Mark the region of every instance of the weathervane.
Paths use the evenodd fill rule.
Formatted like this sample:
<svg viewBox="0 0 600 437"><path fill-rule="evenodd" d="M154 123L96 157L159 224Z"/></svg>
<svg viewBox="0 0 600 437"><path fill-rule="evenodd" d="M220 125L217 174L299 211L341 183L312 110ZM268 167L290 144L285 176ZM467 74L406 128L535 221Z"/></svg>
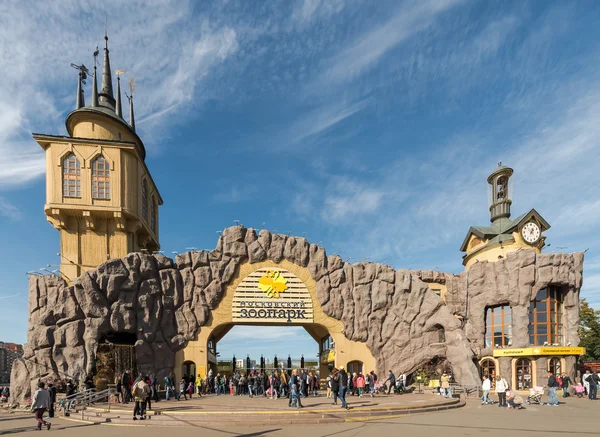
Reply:
<svg viewBox="0 0 600 437"><path fill-rule="evenodd" d="M99 54L99 50L97 45L96 49L93 54L94 60L94 68L96 68L98 64L97 59L97 58Z"/></svg>
<svg viewBox="0 0 600 437"><path fill-rule="evenodd" d="M83 84L86 84L85 80L87 79L87 75L89 74L89 70L85 66L84 64L78 65L71 63L71 67L78 70Z"/></svg>

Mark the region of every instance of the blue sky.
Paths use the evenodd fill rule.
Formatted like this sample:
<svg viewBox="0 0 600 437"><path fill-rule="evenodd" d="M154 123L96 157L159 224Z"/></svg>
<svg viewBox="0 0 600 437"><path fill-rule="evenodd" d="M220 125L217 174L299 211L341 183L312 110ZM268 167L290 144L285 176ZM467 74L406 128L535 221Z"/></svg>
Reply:
<svg viewBox="0 0 600 437"><path fill-rule="evenodd" d="M125 69L136 78L136 125L148 151L147 163L166 203L161 210L161 245L166 254L190 247L213 248L220 230L239 220L246 226L302 235L353 262L368 259L402 268L462 271L460 245L470 225L488 224L486 177L500 161L515 168L513 216L535 207L553 227L547 233L548 249L569 252L587 250L582 295L600 309L600 45L600 3L594 1L560 2L426 0L418 2L380 1L219 1L89 2L61 0L36 4L14 1L0 2L0 197L2 340L25 342L27 325L27 271L58 262L58 233L44 220L44 155L30 133L65 134L64 119L75 105L76 73L70 62L92 64L92 52L102 41L107 18L112 69ZM293 338L291 355L313 354L317 344L297 330L270 332L249 329L231 331L221 349L222 355L246 354L247 336L265 337L265 354L274 354L281 343Z"/></svg>

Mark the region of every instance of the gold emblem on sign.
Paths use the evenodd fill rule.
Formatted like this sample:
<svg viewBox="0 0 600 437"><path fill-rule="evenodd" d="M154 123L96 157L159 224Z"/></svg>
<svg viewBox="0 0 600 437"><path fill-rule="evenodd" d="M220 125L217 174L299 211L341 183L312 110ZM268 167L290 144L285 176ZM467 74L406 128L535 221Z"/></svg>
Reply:
<svg viewBox="0 0 600 437"><path fill-rule="evenodd" d="M279 271L267 271L258 281L258 288L263 292L270 298L279 298L280 293L284 292L288 289L287 284L287 280L283 277Z"/></svg>

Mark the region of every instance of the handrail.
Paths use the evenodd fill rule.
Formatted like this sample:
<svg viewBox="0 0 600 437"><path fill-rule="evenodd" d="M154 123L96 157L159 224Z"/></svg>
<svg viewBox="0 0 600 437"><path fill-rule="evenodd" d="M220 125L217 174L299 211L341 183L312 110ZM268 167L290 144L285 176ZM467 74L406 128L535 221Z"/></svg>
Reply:
<svg viewBox="0 0 600 437"><path fill-rule="evenodd" d="M106 399L108 399L117 391L111 387L102 391L98 392L93 389L89 389L66 397L62 399L63 410L63 414L68 413L72 406L83 407L81 410L82 414L82 421L83 419L83 411L91 404ZM108 412L110 412L110 402L108 402Z"/></svg>

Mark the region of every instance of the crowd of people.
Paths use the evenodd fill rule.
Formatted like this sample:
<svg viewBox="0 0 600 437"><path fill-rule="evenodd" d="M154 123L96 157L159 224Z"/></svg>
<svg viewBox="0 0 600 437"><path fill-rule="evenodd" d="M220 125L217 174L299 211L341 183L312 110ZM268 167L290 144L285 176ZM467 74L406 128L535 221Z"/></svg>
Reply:
<svg viewBox="0 0 600 437"><path fill-rule="evenodd" d="M577 398L583 398L586 394L590 400L597 400L597 392L600 385L600 372L593 373L588 369L579 382L574 383L569 376L565 373L555 375L551 370L547 372L548 377L545 387L539 386L530 388L530 393L526 402L543 405L542 396L546 387L548 390L548 397L545 405L550 406L559 406L559 401L557 392L562 389L562 398L570 397L573 392ZM524 399L514 390L511 390L506 379L499 375L493 376L484 375L482 379L482 384L481 389L483 394L481 400L483 405L494 404L494 401L489 397L493 386L498 399L498 407L504 407L510 409L519 409L523 408Z"/></svg>

